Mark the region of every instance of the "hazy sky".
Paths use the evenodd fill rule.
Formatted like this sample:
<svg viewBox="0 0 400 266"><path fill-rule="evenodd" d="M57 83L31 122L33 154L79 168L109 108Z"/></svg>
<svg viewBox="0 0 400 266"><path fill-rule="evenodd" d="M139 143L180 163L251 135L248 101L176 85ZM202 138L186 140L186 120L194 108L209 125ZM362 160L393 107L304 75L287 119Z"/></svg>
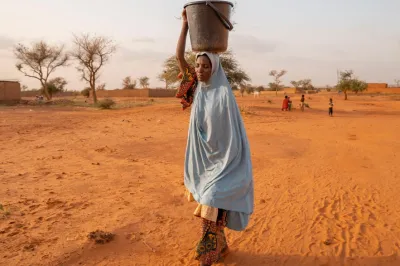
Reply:
<svg viewBox="0 0 400 266"><path fill-rule="evenodd" d="M387 82L392 83L394 79L400 79L400 0L237 0L233 20L237 25L230 36L230 47L237 56L239 63L250 76L254 85L264 85L271 81L267 71L274 69L285 69L289 71L284 80L287 86L292 79L311 78L316 86L336 83L336 69L353 69L358 77L369 82ZM40 86L36 80L26 78L16 70L12 50L13 45L18 42L29 43L40 39L56 44L65 44L70 47L73 33L91 33L108 36L114 39L118 45L118 51L103 70L100 82L106 82L108 90L120 87L122 78L129 75L136 78L144 75L149 76L152 87L164 85L156 77L160 73L164 59L174 53L181 22L178 18L186 1L182 0L36 0L0 0L0 79L18 79L31 88ZM64 76L69 83L68 89L81 89L85 86L72 63L70 67L57 71L55 76Z"/></svg>

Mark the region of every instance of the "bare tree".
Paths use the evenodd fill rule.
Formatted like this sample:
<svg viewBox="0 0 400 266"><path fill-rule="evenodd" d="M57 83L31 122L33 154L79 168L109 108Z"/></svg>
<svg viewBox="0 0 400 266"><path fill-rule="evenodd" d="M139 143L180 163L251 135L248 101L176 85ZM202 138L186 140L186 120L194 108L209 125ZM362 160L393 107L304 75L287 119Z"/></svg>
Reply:
<svg viewBox="0 0 400 266"><path fill-rule="evenodd" d="M19 44L14 47L14 54L18 60L16 66L17 69L26 76L29 77L34 78L40 81L45 97L49 100L51 99L51 95L48 90L47 85L49 77L58 67L68 66L67 65L69 58L68 54L64 53L64 46L52 46L43 41L39 41L41 42L33 43L31 47L27 47L22 44Z"/></svg>
<svg viewBox="0 0 400 266"><path fill-rule="evenodd" d="M109 60L111 56L116 50L116 46L111 39L106 37L102 37L92 36L88 34L84 34L80 36L74 35L74 41L75 47L72 53L73 58L77 60L79 65L77 69L81 74L81 79L89 83L90 87L92 91L93 99L94 103L97 104L96 86L96 82L100 75L99 71Z"/></svg>
<svg viewBox="0 0 400 266"><path fill-rule="evenodd" d="M106 86L106 83L101 83L103 84L98 85L96 89L97 91L104 90L105 90Z"/></svg>
<svg viewBox="0 0 400 266"><path fill-rule="evenodd" d="M283 76L288 72L285 70L281 70L279 73L277 70L273 70L268 74L273 77L274 77L274 82L270 83L269 84L269 85L271 89L275 89L277 95L278 90L284 89L283 88L282 81L279 79Z"/></svg>
<svg viewBox="0 0 400 266"><path fill-rule="evenodd" d="M398 79L396 79L394 80L396 87L400 87L400 80Z"/></svg>
<svg viewBox="0 0 400 266"><path fill-rule="evenodd" d="M140 78L139 77L139 82L142 88L147 88L149 85L149 78L145 76Z"/></svg>
<svg viewBox="0 0 400 266"><path fill-rule="evenodd" d="M28 86L26 85L22 85L22 88L21 86L22 91L27 91L28 90Z"/></svg>
<svg viewBox="0 0 400 266"><path fill-rule="evenodd" d="M137 83L135 79L132 83L132 78L129 76L128 76L124 78L122 82L123 89L135 89L137 85Z"/></svg>

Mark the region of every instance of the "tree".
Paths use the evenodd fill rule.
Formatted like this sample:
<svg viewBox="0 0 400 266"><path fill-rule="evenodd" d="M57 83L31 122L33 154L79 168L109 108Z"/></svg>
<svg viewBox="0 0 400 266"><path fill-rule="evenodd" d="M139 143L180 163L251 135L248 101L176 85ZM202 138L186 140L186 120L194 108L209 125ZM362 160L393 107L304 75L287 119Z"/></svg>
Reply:
<svg viewBox="0 0 400 266"><path fill-rule="evenodd" d="M246 82L250 82L251 80L247 74L240 68L239 64L231 51L224 52L220 56L221 64L232 87L239 87ZM180 80L178 77L180 71L175 56L170 56L164 63L163 72L159 76L159 80L163 81L170 86L176 85ZM189 65L195 66L196 54L192 52L186 52L185 57Z"/></svg>
<svg viewBox="0 0 400 266"><path fill-rule="evenodd" d="M326 85L325 88L327 92L330 92L332 89L330 85Z"/></svg>
<svg viewBox="0 0 400 266"><path fill-rule="evenodd" d="M47 82L47 91L50 95L50 97L51 99L53 95L64 91L65 87L68 83L67 82L64 78L60 77L55 77L57 78L52 79ZM43 87L42 90L43 91L44 91Z"/></svg>
<svg viewBox="0 0 400 266"><path fill-rule="evenodd" d="M279 73L277 70L273 70L268 74L273 77L274 77L274 82L268 84L271 89L276 91L276 96L278 91L278 90L282 90L284 87L281 83L283 82L279 79L283 76L288 72L285 70L281 70Z"/></svg>
<svg viewBox="0 0 400 266"><path fill-rule="evenodd" d="M398 79L396 79L394 80L396 87L400 87L400 80Z"/></svg>
<svg viewBox="0 0 400 266"><path fill-rule="evenodd" d="M22 85L22 88L21 86L22 91L27 91L28 90L28 86L26 85Z"/></svg>
<svg viewBox="0 0 400 266"><path fill-rule="evenodd" d="M128 76L124 78L122 83L123 89L136 89L137 83L135 79L132 83L132 80L130 76Z"/></svg>
<svg viewBox="0 0 400 266"><path fill-rule="evenodd" d="M158 77L158 80L164 82L165 84L165 89L168 89L169 86L168 81L166 78L167 71L165 70L164 70L162 75L161 73Z"/></svg>
<svg viewBox="0 0 400 266"><path fill-rule="evenodd" d="M96 86L96 82L100 75L100 70L109 60L112 55L116 50L116 46L111 39L106 37L102 37L92 36L88 34L84 34L80 36L74 35L74 41L75 47L72 53L73 58L74 58L78 61L78 65L77 69L81 74L81 79L89 83L92 92L93 98L94 103L97 104Z"/></svg>
<svg viewBox="0 0 400 266"><path fill-rule="evenodd" d="M295 81L291 81L291 84L297 89L302 91L313 90L314 90L314 85L313 87L311 79L301 79L303 80Z"/></svg>
<svg viewBox="0 0 400 266"><path fill-rule="evenodd" d="M356 93L361 92L367 89L367 83L358 79L355 77L353 77L353 71L351 70L346 70L342 72L340 72L340 78L339 82L336 86L337 89L341 91L345 94L345 100L349 99L348 98L348 94L347 96L348 91L352 91Z"/></svg>
<svg viewBox="0 0 400 266"><path fill-rule="evenodd" d="M98 85L96 89L97 91L101 91L105 90L106 86L106 83L101 83L103 84Z"/></svg>
<svg viewBox="0 0 400 266"><path fill-rule="evenodd" d="M266 89L262 86L259 86L255 88L255 92L256 91L260 92L265 90Z"/></svg>
<svg viewBox="0 0 400 266"><path fill-rule="evenodd" d="M244 95L245 90L246 92L246 85L244 84L240 84L240 88L239 86L240 90L241 97L245 96Z"/></svg>
<svg viewBox="0 0 400 266"><path fill-rule="evenodd" d="M149 84L149 78L145 76L144 77L140 77L139 80L139 82L142 88L148 88Z"/></svg>
<svg viewBox="0 0 400 266"><path fill-rule="evenodd" d="M81 91L81 94L85 97L89 98L90 97L90 93L91 89L92 88L88 87L86 88Z"/></svg>
<svg viewBox="0 0 400 266"><path fill-rule="evenodd" d="M351 91L352 91L357 94L359 93L357 92L362 92L366 90L367 90L368 84L365 82L357 79L353 79L352 82Z"/></svg>
<svg viewBox="0 0 400 266"><path fill-rule="evenodd" d="M255 87L249 84L245 87L245 89L246 93L250 95L251 94L255 91Z"/></svg>
<svg viewBox="0 0 400 266"><path fill-rule="evenodd" d="M22 73L26 76L37 79L41 84L42 89L43 87L43 92L48 101L51 99L51 94L49 93L47 84L49 77L56 69L60 67L67 66L69 58L68 54L64 53L64 46L52 46L42 41L35 43L33 43L31 47L27 47L22 44L19 44L14 47L14 55L16 56L17 60L16 68Z"/></svg>

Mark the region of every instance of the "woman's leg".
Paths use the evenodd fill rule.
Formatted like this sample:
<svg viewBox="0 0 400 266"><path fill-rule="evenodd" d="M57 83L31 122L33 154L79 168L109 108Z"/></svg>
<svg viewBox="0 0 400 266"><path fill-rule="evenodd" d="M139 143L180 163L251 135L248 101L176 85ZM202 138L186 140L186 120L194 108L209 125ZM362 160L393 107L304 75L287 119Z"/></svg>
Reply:
<svg viewBox="0 0 400 266"><path fill-rule="evenodd" d="M211 265L218 262L223 256L227 254L228 248L224 231L226 224L226 211L222 210L219 210L218 215L217 222L214 222L201 218L202 230L202 235L200 240L196 248L195 259L200 261L200 265Z"/></svg>

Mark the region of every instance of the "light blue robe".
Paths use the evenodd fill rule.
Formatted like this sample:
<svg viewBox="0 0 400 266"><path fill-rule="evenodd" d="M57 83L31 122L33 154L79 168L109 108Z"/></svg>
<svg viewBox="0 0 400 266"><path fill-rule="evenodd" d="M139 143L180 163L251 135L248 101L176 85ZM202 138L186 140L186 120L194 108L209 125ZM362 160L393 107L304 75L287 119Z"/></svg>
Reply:
<svg viewBox="0 0 400 266"><path fill-rule="evenodd" d="M192 106L186 152L184 176L185 185L198 203L212 207L227 210L227 227L233 230L240 231L245 229L253 212L254 194L252 168L249 145L242 118L230 85L220 63L218 55L206 53L212 64L212 76L208 85L199 82Z"/></svg>

